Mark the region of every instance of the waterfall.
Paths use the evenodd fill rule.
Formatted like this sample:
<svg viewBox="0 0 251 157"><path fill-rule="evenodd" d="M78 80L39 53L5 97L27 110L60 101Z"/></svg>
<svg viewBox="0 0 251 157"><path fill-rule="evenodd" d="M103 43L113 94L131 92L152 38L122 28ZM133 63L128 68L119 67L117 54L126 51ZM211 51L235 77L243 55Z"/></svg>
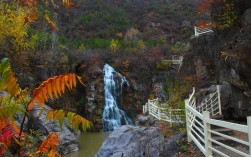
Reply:
<svg viewBox="0 0 251 157"><path fill-rule="evenodd" d="M103 131L111 131L118 127L122 125L132 124L132 122L129 117L127 117L126 113L118 107L118 103L122 103L122 89L123 85L126 84L129 86L128 82L127 82L126 78L119 73L115 71L112 67L107 64L106 63L103 69L104 77L104 90L105 100L104 109L102 117L103 123ZM121 98L120 100L117 99Z"/></svg>

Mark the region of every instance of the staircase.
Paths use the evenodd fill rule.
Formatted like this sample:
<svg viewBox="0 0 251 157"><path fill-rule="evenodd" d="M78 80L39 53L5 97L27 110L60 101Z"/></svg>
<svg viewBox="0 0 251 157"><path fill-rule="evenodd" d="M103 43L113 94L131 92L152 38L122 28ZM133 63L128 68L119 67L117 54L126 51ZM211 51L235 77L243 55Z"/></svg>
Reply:
<svg viewBox="0 0 251 157"><path fill-rule="evenodd" d="M211 33L214 31L209 27L195 27L197 26L194 27L195 37L197 37L203 34Z"/></svg>
<svg viewBox="0 0 251 157"><path fill-rule="evenodd" d="M222 116L221 106L220 95L220 87L218 84L216 87L216 91L214 93L210 93L201 103L200 105L196 107L196 110L200 112L201 114L204 111L209 111L211 117L214 116Z"/></svg>
<svg viewBox="0 0 251 157"><path fill-rule="evenodd" d="M243 125L214 119L212 117L218 116L222 115L221 110L220 93L219 86L217 86L217 90L213 93L207 96L207 97L200 105L196 105L195 88L189 97L189 99L185 100L186 120L187 128L188 142L192 141L196 144L203 154L207 157L251 157L251 117L247 117L247 125Z"/></svg>

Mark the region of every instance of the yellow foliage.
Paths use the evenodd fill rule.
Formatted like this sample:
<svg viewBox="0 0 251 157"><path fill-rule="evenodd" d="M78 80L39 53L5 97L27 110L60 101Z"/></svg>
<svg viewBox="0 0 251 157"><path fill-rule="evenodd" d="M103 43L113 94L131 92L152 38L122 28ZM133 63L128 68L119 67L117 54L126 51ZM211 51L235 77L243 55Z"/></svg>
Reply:
<svg viewBox="0 0 251 157"><path fill-rule="evenodd" d="M237 60L238 58L239 60L239 56L236 54L229 52L225 51L221 51L220 53L221 57L222 57L226 60L225 61L229 58L232 58Z"/></svg>
<svg viewBox="0 0 251 157"><path fill-rule="evenodd" d="M216 14L216 21L215 25L219 30L223 30L228 28L232 26L235 22L238 17L234 7L234 4L230 3L224 2L224 6L218 9L219 14Z"/></svg>
<svg viewBox="0 0 251 157"><path fill-rule="evenodd" d="M8 43L11 43L11 45L14 49L14 50L18 52L19 51L28 49L32 47L33 46L29 44L27 37L28 38L27 32L28 26L26 23L25 19L27 15L27 11L23 8L19 7L18 9L9 3L1 3L0 6L0 46L7 47L9 46Z"/></svg>
<svg viewBox="0 0 251 157"><path fill-rule="evenodd" d="M16 80L12 71L11 72L10 62L8 58L5 58L1 60L0 69L0 91L4 90L8 90L6 91L8 92L13 96L18 96L20 91L19 85L18 85Z"/></svg>
<svg viewBox="0 0 251 157"><path fill-rule="evenodd" d="M168 60L161 60L161 61L156 63L156 68L160 70L166 70L170 68L172 64L172 62Z"/></svg>
<svg viewBox="0 0 251 157"><path fill-rule="evenodd" d="M120 32L116 34L117 37L121 39L123 36L124 35Z"/></svg>
<svg viewBox="0 0 251 157"><path fill-rule="evenodd" d="M137 47L140 49L146 49L146 46L143 40L139 40L137 43Z"/></svg>
<svg viewBox="0 0 251 157"><path fill-rule="evenodd" d="M110 50L111 48L112 52L116 52L118 49L119 48L119 44L117 40L112 39L110 43Z"/></svg>
<svg viewBox="0 0 251 157"><path fill-rule="evenodd" d="M123 64L125 68L128 68L129 66L130 65L128 60L127 59L123 61Z"/></svg>

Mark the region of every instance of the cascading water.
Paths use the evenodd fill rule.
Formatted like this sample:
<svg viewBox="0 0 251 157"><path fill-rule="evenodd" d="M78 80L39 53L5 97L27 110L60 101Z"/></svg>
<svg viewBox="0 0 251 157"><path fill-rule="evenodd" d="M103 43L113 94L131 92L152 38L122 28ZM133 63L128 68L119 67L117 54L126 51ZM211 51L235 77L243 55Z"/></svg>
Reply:
<svg viewBox="0 0 251 157"><path fill-rule="evenodd" d="M126 113L122 110L118 108L118 99L123 96L122 95L122 88L124 84L125 84L129 85L125 77L123 76L119 73L114 70L110 65L106 64L105 65L103 69L104 77L104 85L105 99L105 103L102 121L103 119L103 131L111 131L118 127L122 125L125 125L132 124L132 122L129 117L127 117ZM121 104L121 99L120 102Z"/></svg>

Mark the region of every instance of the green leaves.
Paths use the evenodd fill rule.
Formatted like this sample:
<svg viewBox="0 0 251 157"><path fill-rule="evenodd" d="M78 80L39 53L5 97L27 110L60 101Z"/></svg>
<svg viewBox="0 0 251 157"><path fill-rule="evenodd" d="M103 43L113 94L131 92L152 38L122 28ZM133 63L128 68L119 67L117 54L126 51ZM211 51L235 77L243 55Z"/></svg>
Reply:
<svg viewBox="0 0 251 157"><path fill-rule="evenodd" d="M7 92L8 92L13 96L17 96L20 91L19 85L18 85L13 73L10 66L10 62L8 58L5 58L1 60L0 69L0 91L7 90Z"/></svg>
<svg viewBox="0 0 251 157"><path fill-rule="evenodd" d="M85 131L90 128L92 127L92 123L88 120L75 113L71 112L68 112L67 115L67 121L69 125L71 125L74 131L77 131L81 123L81 127L83 131ZM47 113L46 117L46 121L50 120L53 116L53 121L56 122L58 120L61 130L62 128L63 122L66 114L64 110L60 109L61 110L49 110Z"/></svg>
<svg viewBox="0 0 251 157"><path fill-rule="evenodd" d="M0 118L6 119L12 117L17 114L18 110L19 111L25 112L24 108L23 108L16 104L12 104L14 105L4 106L0 106Z"/></svg>

